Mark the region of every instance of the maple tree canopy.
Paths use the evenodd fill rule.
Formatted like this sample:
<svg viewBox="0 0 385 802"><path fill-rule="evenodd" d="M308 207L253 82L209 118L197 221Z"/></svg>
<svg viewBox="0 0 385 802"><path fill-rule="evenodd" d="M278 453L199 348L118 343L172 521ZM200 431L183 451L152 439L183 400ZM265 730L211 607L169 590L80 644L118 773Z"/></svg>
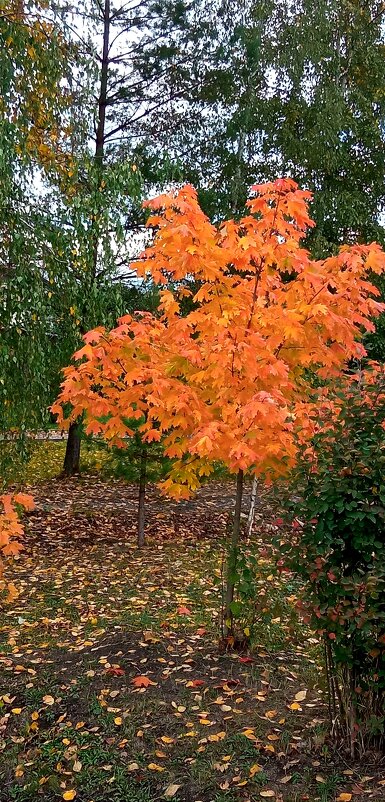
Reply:
<svg viewBox="0 0 385 802"><path fill-rule="evenodd" d="M18 595L15 586L11 583L6 583L3 577L3 567L2 556L9 557L20 553L23 547L19 540L23 535L24 530L17 511L17 506L21 507L27 510L34 510L34 503L32 498L29 494L21 493L15 493L13 494L4 494L0 495L0 591L7 590L7 600L12 601Z"/></svg>
<svg viewBox="0 0 385 802"><path fill-rule="evenodd" d="M135 266L140 276L149 276L162 287L158 315L147 313L123 316L112 332L100 327L84 335L85 345L75 354L76 364L66 368L60 396L53 407L63 425L84 414L87 433L97 434L120 446L133 434L132 419L140 420L139 432L145 441L162 440L167 455L177 460L163 486L165 492L181 497L198 487L202 476L211 472L213 461L221 461L233 472L240 469L267 476L287 470L295 461L294 428L306 430L313 379L340 373L349 359L365 356L362 333L375 330L371 319L385 308L376 298L380 292L368 281L368 272L382 273L385 269L385 255L378 244L343 246L338 255L316 262L300 244L308 228L314 225L307 212L311 194L300 190L290 178L252 187L253 196L248 203L249 214L236 223L232 219L215 227L200 209L194 187L188 186L145 203L152 211L147 225L155 230L153 242ZM181 298L189 295L191 312L181 315ZM200 287L195 293L190 289L192 281ZM64 414L69 401L73 407L69 415Z"/></svg>

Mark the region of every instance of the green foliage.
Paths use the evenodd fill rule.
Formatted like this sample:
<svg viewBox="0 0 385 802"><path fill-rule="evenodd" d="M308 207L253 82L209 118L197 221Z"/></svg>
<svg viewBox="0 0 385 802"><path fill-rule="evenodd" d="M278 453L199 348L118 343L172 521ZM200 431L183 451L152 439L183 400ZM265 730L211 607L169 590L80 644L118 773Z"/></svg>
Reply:
<svg viewBox="0 0 385 802"><path fill-rule="evenodd" d="M319 420L311 449L303 448L287 503L292 523L292 536L280 540L281 566L287 566L299 576L304 584L302 608L306 621L324 637L332 714L338 709L340 732L348 738L353 752L358 747L384 743L385 735L385 434L385 384L383 374L366 379L360 377L335 393L334 403L318 410Z"/></svg>
<svg viewBox="0 0 385 802"><path fill-rule="evenodd" d="M142 447L139 438L133 437L124 450L119 448L114 447L110 450L108 450L102 466L102 472L104 476L119 479L123 479L129 482L138 483L140 477L142 453ZM146 481L150 483L155 483L166 477L171 467L171 461L167 458L163 456L161 443L152 443L147 445L146 450Z"/></svg>

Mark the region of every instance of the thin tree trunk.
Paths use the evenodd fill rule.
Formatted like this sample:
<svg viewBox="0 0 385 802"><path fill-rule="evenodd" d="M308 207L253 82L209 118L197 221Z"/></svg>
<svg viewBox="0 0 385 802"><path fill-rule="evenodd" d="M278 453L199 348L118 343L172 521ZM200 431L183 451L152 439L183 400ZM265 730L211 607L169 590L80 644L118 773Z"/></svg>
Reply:
<svg viewBox="0 0 385 802"><path fill-rule="evenodd" d="M252 484L250 505L248 517L247 522L247 539L249 540L251 537L253 525L254 521L257 498L258 485L258 481L256 476L254 476Z"/></svg>
<svg viewBox="0 0 385 802"><path fill-rule="evenodd" d="M95 150L94 160L96 171L96 180L97 192L101 191L101 183L103 175L103 171L105 151L105 134L108 79L110 38L110 0L105 0L103 12L103 43L100 78L100 90L97 109L97 120ZM98 222L94 217L91 224L92 254L92 283L96 280L97 273L98 250L100 236L98 228Z"/></svg>
<svg viewBox="0 0 385 802"><path fill-rule="evenodd" d="M137 544L139 548L143 547L145 543L144 529L145 519L145 501L146 479L147 455L146 450L144 447L141 452L139 487L138 517Z"/></svg>
<svg viewBox="0 0 385 802"><path fill-rule="evenodd" d="M110 36L110 0L105 0L103 12L103 46L100 79L100 91L98 100L97 113L96 140L95 147L94 162L96 170L96 178L97 192L99 192L102 179L105 144L105 135L106 113L108 81L109 54ZM63 475L70 476L79 473L80 453L80 429L79 422L70 425L68 436L63 471ZM90 297L97 278L97 267L99 243L99 235L98 222L94 216L91 222L91 264L89 289ZM84 316L82 334L87 330L87 300L84 307Z"/></svg>
<svg viewBox="0 0 385 802"><path fill-rule="evenodd" d="M66 449L62 474L63 476L70 477L80 472L80 445L81 441L80 436L80 425L79 420L71 423L69 428L66 446Z"/></svg>
<svg viewBox="0 0 385 802"><path fill-rule="evenodd" d="M231 608L234 597L237 564L238 558L238 549L240 537L241 525L241 516L243 485L243 471L239 470L237 475L236 490L236 498L232 531L231 540L228 557L225 599L225 605L223 627L223 633L225 637L234 634L234 616Z"/></svg>

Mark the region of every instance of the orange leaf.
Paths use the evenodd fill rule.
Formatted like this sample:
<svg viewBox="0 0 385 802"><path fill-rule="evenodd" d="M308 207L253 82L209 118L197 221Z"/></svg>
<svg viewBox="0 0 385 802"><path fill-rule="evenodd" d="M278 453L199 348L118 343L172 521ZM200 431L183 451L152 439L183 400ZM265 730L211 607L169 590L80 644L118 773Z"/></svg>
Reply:
<svg viewBox="0 0 385 802"><path fill-rule="evenodd" d="M178 615L191 615L191 610L188 608L184 606L180 606L177 611Z"/></svg>
<svg viewBox="0 0 385 802"><path fill-rule="evenodd" d="M157 684L158 683L152 681L149 677L142 675L136 677L131 680L132 684L136 687L141 687L145 688L149 686L156 686Z"/></svg>

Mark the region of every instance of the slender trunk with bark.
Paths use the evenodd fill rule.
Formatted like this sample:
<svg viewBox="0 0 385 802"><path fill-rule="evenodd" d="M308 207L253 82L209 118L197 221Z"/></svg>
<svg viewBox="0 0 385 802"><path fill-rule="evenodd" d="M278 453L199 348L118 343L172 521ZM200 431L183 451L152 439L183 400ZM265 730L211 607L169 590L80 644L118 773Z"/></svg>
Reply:
<svg viewBox="0 0 385 802"><path fill-rule="evenodd" d="M105 0L103 12L103 44L101 64L100 83L100 89L97 110L97 120L95 150L94 161L96 173L96 192L100 192L103 175L103 171L105 151L105 135L109 61L110 35L110 26L111 22L110 13L110 0ZM91 283L95 282L97 271L98 251L100 235L98 227L98 220L93 217L91 228L92 252L92 266Z"/></svg>
<svg viewBox="0 0 385 802"><path fill-rule="evenodd" d="M254 476L252 484L250 505L247 522L247 539L249 540L251 536L254 522L255 515L255 511L257 499L258 483L257 477Z"/></svg>
<svg viewBox="0 0 385 802"><path fill-rule="evenodd" d="M139 487L138 516L138 521L137 544L139 548L143 547L145 543L144 529L145 521L145 501L146 479L147 455L145 447L141 453Z"/></svg>
<svg viewBox="0 0 385 802"><path fill-rule="evenodd" d="M229 547L225 595L223 630L224 637L234 634L234 617L232 609L232 604L234 597L238 556L238 551L241 528L241 515L243 487L243 471L239 470L237 475L236 490L236 498L233 523L232 527L231 540Z"/></svg>
<svg viewBox="0 0 385 802"><path fill-rule="evenodd" d="M70 477L80 472L80 445L81 441L80 434L80 421L75 421L70 424L67 440L65 456L62 474L63 476Z"/></svg>
<svg viewBox="0 0 385 802"><path fill-rule="evenodd" d="M94 161L96 172L96 180L97 192L99 192L102 178L105 144L106 109L107 101L110 35L111 18L110 13L110 0L105 0L103 12L103 44L100 80L100 90L97 109L96 139ZM81 442L80 437L80 421L71 424L68 435L62 475L69 476L79 473L80 453ZM88 290L90 297L97 277L97 267L99 239L98 221L93 217L91 224L91 259L90 284ZM80 331L83 335L87 329L86 321L87 315L87 301L84 310L84 328Z"/></svg>

